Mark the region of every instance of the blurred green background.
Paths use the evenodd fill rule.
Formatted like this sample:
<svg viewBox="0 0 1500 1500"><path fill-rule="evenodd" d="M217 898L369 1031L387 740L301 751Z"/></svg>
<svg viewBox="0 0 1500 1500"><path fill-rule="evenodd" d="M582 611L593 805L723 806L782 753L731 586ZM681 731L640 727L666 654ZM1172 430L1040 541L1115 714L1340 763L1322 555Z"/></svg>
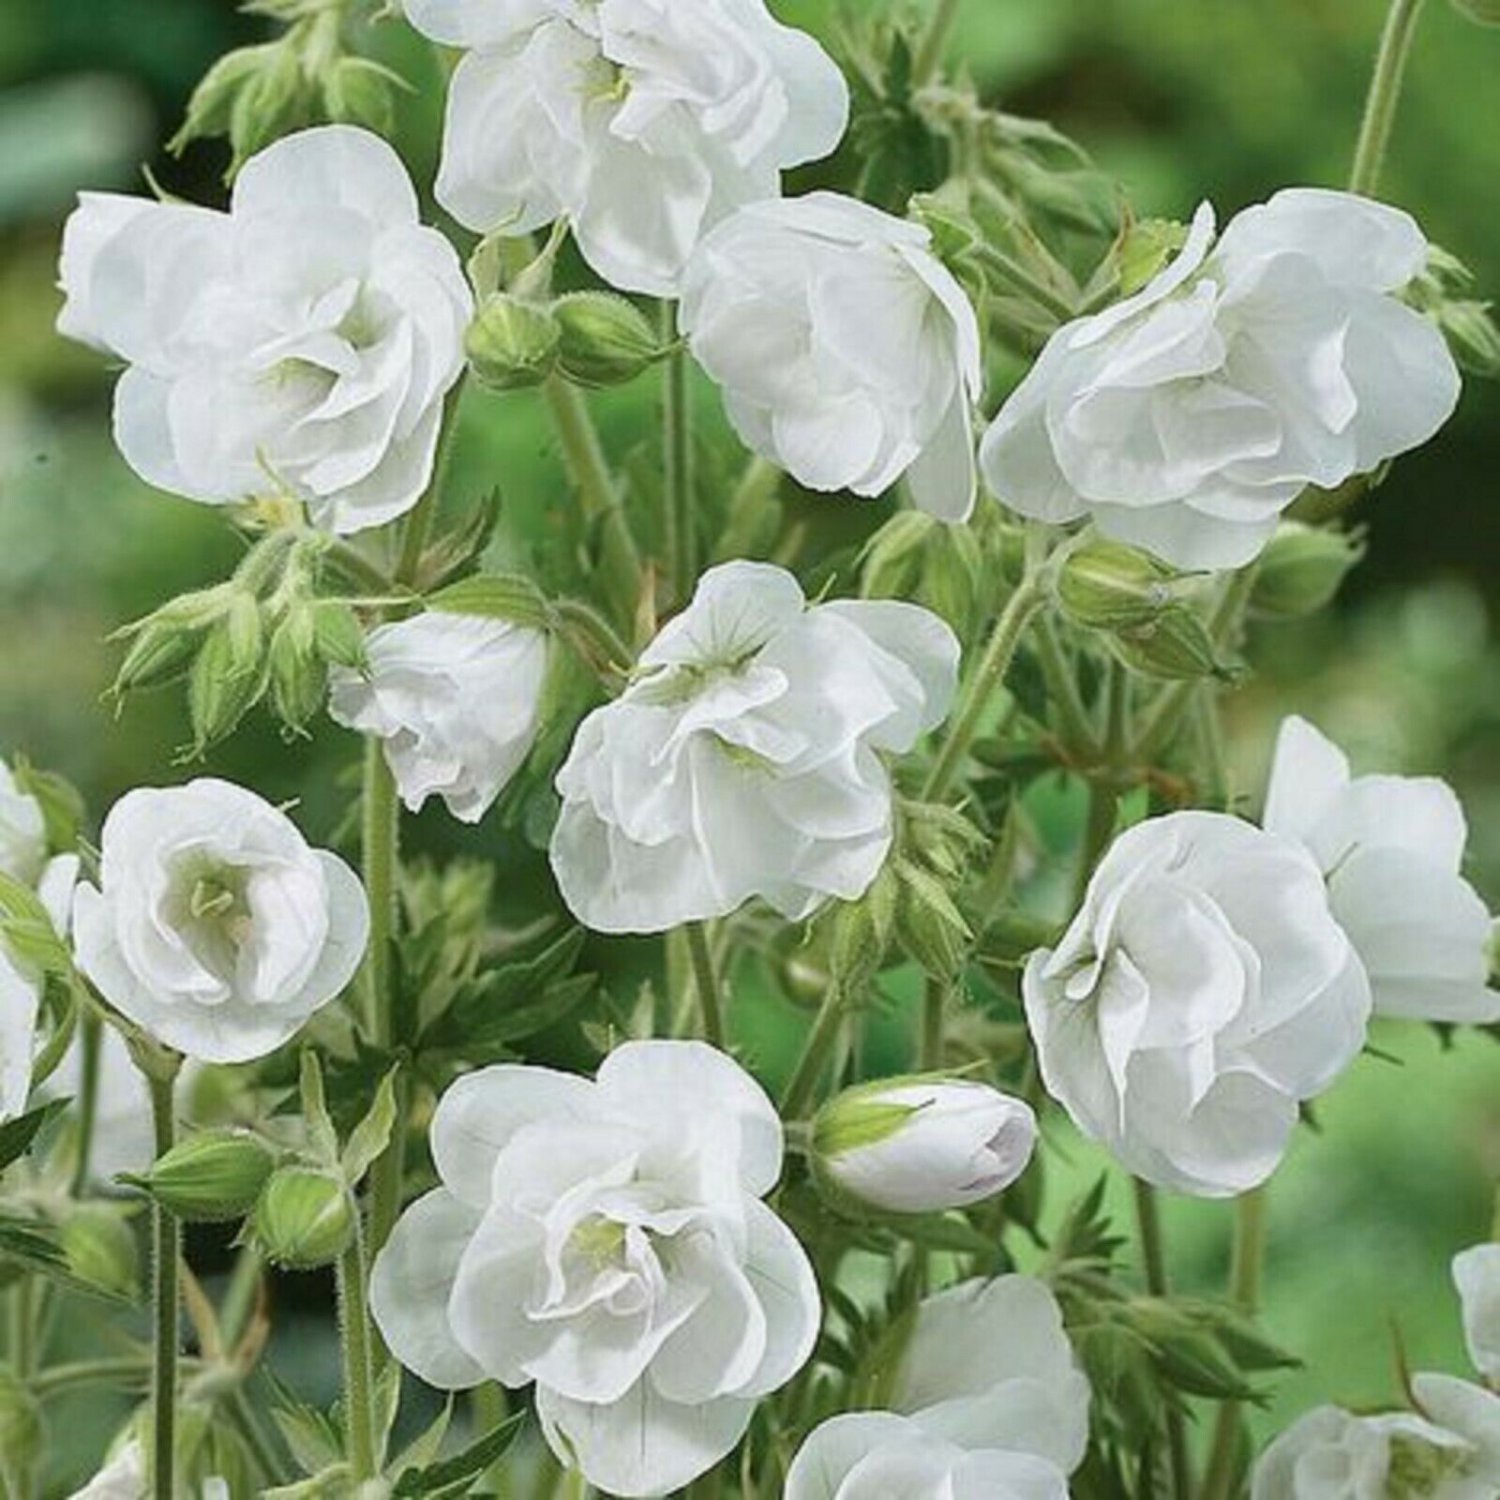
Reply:
<svg viewBox="0 0 1500 1500"><path fill-rule="evenodd" d="M172 754L186 737L178 694L133 702L117 720L99 703L116 661L106 633L177 591L220 578L238 546L212 511L149 492L126 469L109 444L109 374L97 358L54 337L54 265L60 224L78 187L139 190L144 163L171 192L216 202L223 159L207 146L176 162L161 152L193 84L217 55L262 33L227 0L5 0L0 6L0 755L22 754L74 777L97 810L130 784L177 777ZM1090 149L1143 213L1185 215L1205 195L1226 214L1291 182L1339 185L1346 172L1384 7L1375 0L967 0L954 47L989 97L1013 112L1047 117ZM1476 1035L1445 1051L1433 1033L1407 1028L1377 1038L1394 1060L1364 1059L1318 1110L1324 1133L1303 1132L1273 1197L1268 1319L1309 1364L1280 1384L1268 1425L1321 1398L1373 1402L1393 1396L1390 1321L1398 1323L1414 1366L1464 1369L1447 1258L1486 1231L1500 1158L1500 1048ZM1500 389L1471 384L1457 419L1430 449L1405 461L1367 505L1371 554L1329 618L1259 631L1252 644L1259 675L1231 704L1240 787L1258 788L1276 716L1292 708L1311 714L1366 766L1443 772L1457 784L1471 814L1475 879L1493 900L1500 896L1500 667L1492 632L1500 595L1500 532L1493 493L1500 470ZM1441 0L1429 0L1384 190L1418 215L1431 237L1472 265L1482 292L1500 288L1500 31L1477 30ZM545 426L528 397L470 401L458 455L460 489L502 488L512 544L544 554L566 494ZM332 838L340 823L351 744L334 734L287 751L260 725L212 758L211 768L249 780L273 797L300 795L309 832ZM398 23L382 28L381 48L420 88L402 107L402 147L420 182L431 182L440 109L438 74L427 52ZM1173 1202L1167 1220L1184 1285L1216 1286L1223 1276L1225 1209ZM651 417L649 394L606 403L605 438L621 452ZM523 906L546 892L539 861L507 842L503 883ZM1055 1206L1098 1165L1076 1142L1059 1140L1072 1165L1049 1185ZM784 0L783 18L825 30L826 0ZM417 839L452 847L455 835L440 815L424 819ZM762 1023L756 1044L776 1053L775 1023ZM868 18L875 0L852 0L847 15ZM494 831L482 830L467 847L494 848Z"/></svg>

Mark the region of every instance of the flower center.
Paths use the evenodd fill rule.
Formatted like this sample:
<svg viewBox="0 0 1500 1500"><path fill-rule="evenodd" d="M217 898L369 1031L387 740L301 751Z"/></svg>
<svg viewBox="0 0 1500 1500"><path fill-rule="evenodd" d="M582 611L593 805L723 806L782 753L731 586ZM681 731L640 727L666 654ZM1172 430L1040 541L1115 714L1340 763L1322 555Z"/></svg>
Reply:
<svg viewBox="0 0 1500 1500"><path fill-rule="evenodd" d="M580 1222L574 1229L569 1239L569 1246L572 1251L591 1263L596 1272L618 1264L625 1258L626 1230L623 1224L600 1215L594 1215Z"/></svg>
<svg viewBox="0 0 1500 1500"><path fill-rule="evenodd" d="M1386 1491L1392 1500L1414 1500L1435 1494L1446 1481L1463 1473L1467 1467L1469 1457L1462 1449L1441 1447L1406 1436L1398 1436L1392 1439Z"/></svg>
<svg viewBox="0 0 1500 1500"><path fill-rule="evenodd" d="M169 901L171 922L200 962L213 973L225 978L236 969L240 950L250 940L253 930L253 915L248 896L247 872L234 866L199 860L178 872Z"/></svg>

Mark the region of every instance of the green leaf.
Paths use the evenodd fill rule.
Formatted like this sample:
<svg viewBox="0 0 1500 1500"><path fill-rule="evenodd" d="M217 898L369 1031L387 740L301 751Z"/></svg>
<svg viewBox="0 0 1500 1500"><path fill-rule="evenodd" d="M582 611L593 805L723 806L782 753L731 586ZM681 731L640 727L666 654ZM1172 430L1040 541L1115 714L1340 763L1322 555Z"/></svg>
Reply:
<svg viewBox="0 0 1500 1500"><path fill-rule="evenodd" d="M424 1469L435 1462L451 1424L453 1413L453 1400L451 1396L431 1424L403 1450L391 1464L389 1478L397 1480L410 1471Z"/></svg>
<svg viewBox="0 0 1500 1500"><path fill-rule="evenodd" d="M130 1300L116 1288L98 1285L76 1274L52 1227L38 1221L3 1215L0 1219L0 1262L11 1261L26 1271L42 1275L66 1289L121 1305L129 1305Z"/></svg>
<svg viewBox="0 0 1500 1500"><path fill-rule="evenodd" d="M346 1180L352 1188L359 1183L371 1165L386 1150L396 1123L396 1104L394 1087L399 1068L393 1067L381 1080L373 1104L351 1134L342 1154L341 1167Z"/></svg>
<svg viewBox="0 0 1500 1500"><path fill-rule="evenodd" d="M56 1099L0 1125L0 1172L27 1153L40 1130L64 1110L70 1101L66 1099Z"/></svg>
<svg viewBox="0 0 1500 1500"><path fill-rule="evenodd" d="M300 1087L302 1107L314 1151L325 1164L333 1165L338 1162L339 1152L337 1135L327 1106L322 1069L316 1053L310 1048L305 1048L300 1055Z"/></svg>
<svg viewBox="0 0 1500 1500"><path fill-rule="evenodd" d="M418 1496L429 1500L447 1500L468 1494L474 1483L509 1449L525 1420L525 1412L514 1415L453 1458L407 1472L396 1483L393 1494L396 1500L414 1500Z"/></svg>

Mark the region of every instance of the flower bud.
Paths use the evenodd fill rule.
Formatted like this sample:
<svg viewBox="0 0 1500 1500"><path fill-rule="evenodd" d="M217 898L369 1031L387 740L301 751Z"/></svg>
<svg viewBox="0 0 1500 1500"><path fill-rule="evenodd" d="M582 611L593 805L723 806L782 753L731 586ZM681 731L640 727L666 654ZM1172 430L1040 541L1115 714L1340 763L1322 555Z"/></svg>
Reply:
<svg viewBox="0 0 1500 1500"><path fill-rule="evenodd" d="M279 1168L270 1177L256 1205L252 1221L255 1238L268 1258L277 1264L295 1270L308 1270L334 1263L349 1245L355 1230L355 1210L347 1185L338 1174L314 1167L296 1165Z"/></svg>
<svg viewBox="0 0 1500 1500"><path fill-rule="evenodd" d="M1286 618L1295 618L1314 614L1330 603L1347 575L1363 556L1363 543L1346 533L1288 521L1282 523L1262 554L1252 594L1252 608L1261 613Z"/></svg>
<svg viewBox="0 0 1500 1500"><path fill-rule="evenodd" d="M1202 621L1189 609L1175 604L1148 624L1116 632L1107 637L1111 650L1127 666L1146 675L1174 680L1210 676L1226 677L1229 671L1219 660L1214 643Z"/></svg>
<svg viewBox="0 0 1500 1500"><path fill-rule="evenodd" d="M254 1207L272 1171L275 1158L270 1148L255 1135L245 1130L222 1129L198 1132L175 1145L144 1174L120 1179L149 1193L153 1199L178 1217L189 1222L223 1222L243 1217Z"/></svg>
<svg viewBox="0 0 1500 1500"><path fill-rule="evenodd" d="M553 302L551 312L559 328L558 363L564 377L585 388L603 388L629 382L667 353L654 328L638 308L622 297L607 292L577 292L562 297Z"/></svg>
<svg viewBox="0 0 1500 1500"><path fill-rule="evenodd" d="M323 78L322 87L324 105L330 121L364 127L382 136L390 136L395 122L395 105L393 88L397 76L379 64L365 58L346 56L335 62Z"/></svg>
<svg viewBox="0 0 1500 1500"><path fill-rule="evenodd" d="M69 1211L60 1228L60 1242L70 1270L74 1276L105 1292L131 1299L139 1294L139 1259L135 1235L116 1206L95 1203L78 1205Z"/></svg>
<svg viewBox="0 0 1500 1500"><path fill-rule="evenodd" d="M535 386L547 379L557 362L561 331L556 317L545 307L502 292L486 299L465 335L465 350L477 380L489 388L502 391Z"/></svg>
<svg viewBox="0 0 1500 1500"><path fill-rule="evenodd" d="M188 691L189 712L198 751L228 735L261 697L265 687L258 630L253 643L242 611L236 624L227 617L209 631L190 671Z"/></svg>
<svg viewBox="0 0 1500 1500"><path fill-rule="evenodd" d="M169 151L179 155L192 140L228 133L233 111L241 91L269 67L273 66L281 49L275 42L236 49L218 59L200 81L189 100L183 125L168 144Z"/></svg>
<svg viewBox="0 0 1500 1500"><path fill-rule="evenodd" d="M963 1208L1001 1192L1021 1176L1032 1157L1037 1131L1035 1116L1027 1104L976 1081L911 1077L864 1085L838 1095L818 1112L812 1127L812 1160L820 1183L841 1195L883 1211L913 1214Z"/></svg>
<svg viewBox="0 0 1500 1500"><path fill-rule="evenodd" d="M272 635L268 658L272 704L277 715L290 730L301 732L323 707L327 691L327 670L317 651L316 606L303 599L290 607Z"/></svg>
<svg viewBox="0 0 1500 1500"><path fill-rule="evenodd" d="M165 685L187 674L197 640L194 632L148 620L134 636L110 690L110 696L118 698L129 692Z"/></svg>
<svg viewBox="0 0 1500 1500"><path fill-rule="evenodd" d="M1489 379L1500 378L1500 332L1491 313L1490 304L1472 300L1447 301L1438 308L1437 320L1457 363L1470 374Z"/></svg>
<svg viewBox="0 0 1500 1500"><path fill-rule="evenodd" d="M1057 580L1057 597L1062 610L1076 623L1092 629L1119 630L1149 625L1174 604L1173 582L1179 577L1175 570L1146 553L1121 543L1099 540L1076 548L1066 557Z"/></svg>

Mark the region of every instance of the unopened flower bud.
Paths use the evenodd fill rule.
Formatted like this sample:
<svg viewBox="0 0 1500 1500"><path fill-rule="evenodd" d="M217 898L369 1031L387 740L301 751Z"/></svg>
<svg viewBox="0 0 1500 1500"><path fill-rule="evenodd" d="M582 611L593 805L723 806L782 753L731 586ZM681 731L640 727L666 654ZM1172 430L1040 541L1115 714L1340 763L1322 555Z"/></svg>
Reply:
<svg viewBox="0 0 1500 1500"><path fill-rule="evenodd" d="M275 42L236 49L218 59L200 81L189 100L183 125L168 144L168 150L178 154L193 140L228 133L234 108L241 92L265 70L275 65L280 48Z"/></svg>
<svg viewBox="0 0 1500 1500"><path fill-rule="evenodd" d="M826 1104L814 1118L812 1140L814 1169L822 1185L877 1209L898 1213L929 1213L965 1207L1000 1193L1019 1178L1030 1162L1037 1134L1035 1115L1027 1104L976 1081L913 1077L888 1080L847 1090Z"/></svg>
<svg viewBox="0 0 1500 1500"><path fill-rule="evenodd" d="M78 1205L69 1211L61 1226L60 1241L69 1269L74 1276L105 1292L128 1298L136 1296L139 1290L139 1260L136 1237L116 1206L93 1203Z"/></svg>
<svg viewBox="0 0 1500 1500"><path fill-rule="evenodd" d="M323 100L327 114L333 122L361 126L383 136L391 134L395 121L395 105L393 89L398 79L390 70L366 58L346 56L339 59L326 73L322 82Z"/></svg>
<svg viewBox="0 0 1500 1500"><path fill-rule="evenodd" d="M1148 624L1114 633L1107 637L1111 649L1125 665L1146 675L1172 680L1228 675L1228 669L1220 661L1213 641L1202 621L1190 609L1174 605Z"/></svg>
<svg viewBox="0 0 1500 1500"><path fill-rule="evenodd" d="M551 374L557 362L561 331L557 320L548 308L512 295L499 293L485 300L465 336L465 350L477 380L490 388L503 391L539 385Z"/></svg>
<svg viewBox="0 0 1500 1500"><path fill-rule="evenodd" d="M122 1178L145 1192L179 1218L189 1222L221 1222L241 1218L253 1209L272 1171L275 1158L270 1148L254 1134L243 1130L225 1129L200 1131L175 1145L143 1175Z"/></svg>
<svg viewBox="0 0 1500 1500"><path fill-rule="evenodd" d="M243 618L235 625L226 618L213 627L207 635L190 672L188 694L190 716L198 751L229 734L261 696L265 686L259 635L252 642Z"/></svg>
<svg viewBox="0 0 1500 1500"><path fill-rule="evenodd" d="M1253 589L1252 608L1261 613L1288 619L1314 614L1330 603L1347 575L1363 556L1363 543L1346 533L1288 521L1282 523L1262 554Z"/></svg>
<svg viewBox="0 0 1500 1500"><path fill-rule="evenodd" d="M272 704L277 715L289 729L300 732L323 707L327 691L327 671L317 649L316 605L306 600L294 603L288 610L272 635L269 653L270 684Z"/></svg>
<svg viewBox="0 0 1500 1500"><path fill-rule="evenodd" d="M355 1210L348 1187L338 1174L313 1167L296 1165L278 1168L267 1182L253 1213L254 1236L267 1257L276 1264L296 1270L308 1270L334 1263L349 1245L355 1230Z"/></svg>
<svg viewBox="0 0 1500 1500"><path fill-rule="evenodd" d="M1058 576L1057 593L1060 606L1071 620L1086 627L1103 630L1120 630L1143 626L1159 618L1174 602L1174 582L1180 577L1175 570L1141 550L1116 542L1100 540L1075 548L1065 559Z"/></svg>
<svg viewBox="0 0 1500 1500"><path fill-rule="evenodd" d="M1481 378L1500 379L1500 334L1488 303L1472 300L1445 301L1437 311L1438 324L1445 336L1455 359L1462 369Z"/></svg>
<svg viewBox="0 0 1500 1500"><path fill-rule="evenodd" d="M558 364L566 379L586 388L603 388L627 383L666 354L656 330L638 308L627 300L612 293L590 291L568 294L554 301L551 311L559 328Z"/></svg>

